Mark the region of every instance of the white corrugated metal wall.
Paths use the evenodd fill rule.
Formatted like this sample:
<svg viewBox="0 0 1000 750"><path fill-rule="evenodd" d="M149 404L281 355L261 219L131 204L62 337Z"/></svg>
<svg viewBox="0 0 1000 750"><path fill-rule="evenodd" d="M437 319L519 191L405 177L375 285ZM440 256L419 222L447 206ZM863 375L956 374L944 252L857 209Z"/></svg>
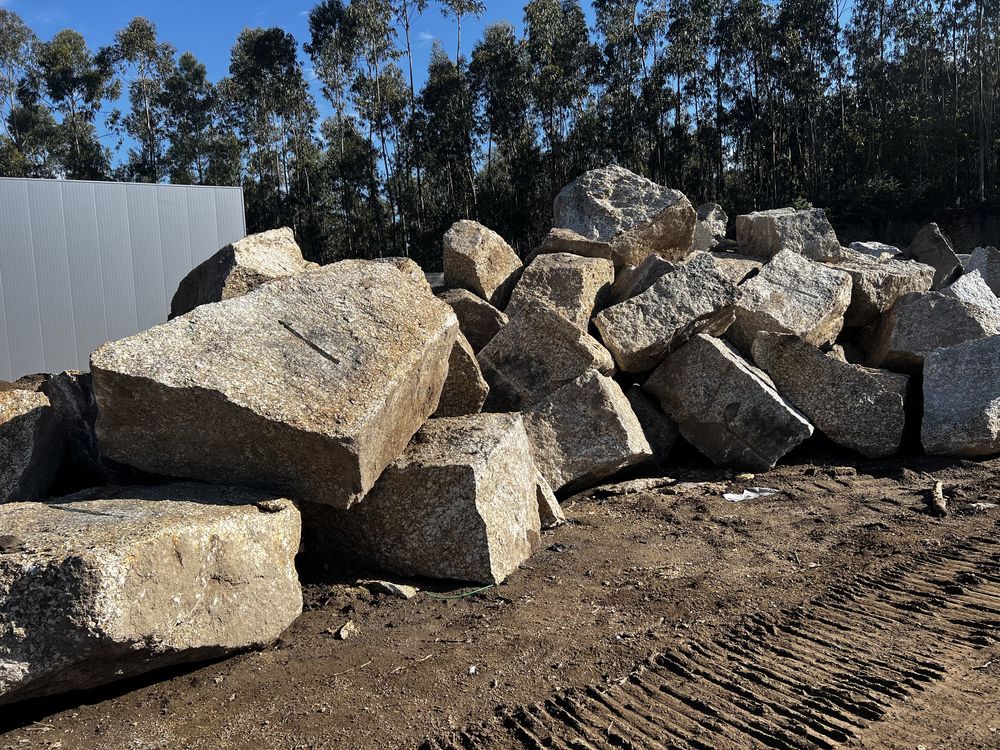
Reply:
<svg viewBox="0 0 1000 750"><path fill-rule="evenodd" d="M88 368L89 354L102 343L127 336L165 321L173 292L184 275L223 246L246 235L242 188L0 178L0 379L14 379L26 374Z"/></svg>

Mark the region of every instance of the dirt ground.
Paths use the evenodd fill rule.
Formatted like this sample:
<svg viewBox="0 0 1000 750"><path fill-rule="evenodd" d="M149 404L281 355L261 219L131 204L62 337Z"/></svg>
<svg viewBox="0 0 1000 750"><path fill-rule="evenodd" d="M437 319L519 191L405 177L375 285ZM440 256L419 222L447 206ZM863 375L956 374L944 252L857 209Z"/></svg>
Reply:
<svg viewBox="0 0 1000 750"><path fill-rule="evenodd" d="M695 468L592 490L563 502L571 523L544 535L544 548L503 585L464 597L465 589L418 581L424 592L405 602L352 585L358 572L340 571L335 582L306 582L307 610L272 649L163 673L95 692L0 708L0 748L390 748L417 747L883 748L1000 749L1000 534L1000 509L979 504L1000 502L1000 460L980 463L921 459L839 465L838 460L781 467L752 478L717 469ZM928 512L927 495L938 479L949 494L949 514L942 519ZM781 493L736 503L722 495L749 486L775 487ZM350 619L359 631L343 642L332 634Z"/></svg>

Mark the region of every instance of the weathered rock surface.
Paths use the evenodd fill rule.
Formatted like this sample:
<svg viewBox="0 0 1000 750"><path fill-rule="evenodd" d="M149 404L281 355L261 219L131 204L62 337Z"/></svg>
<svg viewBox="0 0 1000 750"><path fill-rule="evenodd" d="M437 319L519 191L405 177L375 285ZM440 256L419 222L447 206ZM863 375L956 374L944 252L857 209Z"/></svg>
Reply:
<svg viewBox="0 0 1000 750"><path fill-rule="evenodd" d="M306 555L313 558L344 557L354 565L363 564L407 575L451 579L489 584L501 582L536 550L540 542L537 472L520 414L481 414L472 416L429 420L402 454L385 472L363 502L346 511L303 503L302 510L306 532Z"/></svg>
<svg viewBox="0 0 1000 750"><path fill-rule="evenodd" d="M764 263L760 260L732 252L714 251L710 254L715 259L717 268L736 285L740 285L752 275L760 271Z"/></svg>
<svg viewBox="0 0 1000 750"><path fill-rule="evenodd" d="M836 259L841 253L841 247L834 231L822 209L796 209L789 207L736 216L736 236L738 247L742 253L753 257L770 258L783 251L795 253L810 259L820 261Z"/></svg>
<svg viewBox="0 0 1000 750"><path fill-rule="evenodd" d="M831 354L826 354L795 336L784 334L760 333L753 343L753 361L770 376L778 391L810 420L814 426L833 441L870 458L889 456L899 451L903 437L908 376L849 364Z"/></svg>
<svg viewBox="0 0 1000 750"><path fill-rule="evenodd" d="M935 222L922 227L911 244L903 252L904 256L935 268L935 273L932 289L936 290L952 282L962 271L961 265L950 242Z"/></svg>
<svg viewBox="0 0 1000 750"><path fill-rule="evenodd" d="M386 257L371 259L375 262L387 263L395 267L414 282L426 288L427 291L433 293L433 289L421 267L414 261L411 258L399 256L386 256Z"/></svg>
<svg viewBox="0 0 1000 750"><path fill-rule="evenodd" d="M525 426L537 467L554 491L577 490L590 486L624 469L647 461L653 454L641 426L620 386L612 379L592 370L559 389L524 413Z"/></svg>
<svg viewBox="0 0 1000 750"><path fill-rule="evenodd" d="M459 334L449 356L448 372L434 417L455 417L475 414L480 412L489 392L489 387L482 375L475 353L465 337Z"/></svg>
<svg viewBox="0 0 1000 750"><path fill-rule="evenodd" d="M617 271L611 290L611 303L616 304L629 299L645 291L664 275L676 270L678 264L664 259L658 255L650 254L637 266L625 266Z"/></svg>
<svg viewBox="0 0 1000 750"><path fill-rule="evenodd" d="M474 351L479 352L509 321L507 315L466 289L450 289L442 292L438 298L450 305L456 314L461 332L468 340Z"/></svg>
<svg viewBox="0 0 1000 750"><path fill-rule="evenodd" d="M539 472L536 477L536 486L541 529L550 529L566 523L566 517L552 489L543 475Z"/></svg>
<svg viewBox="0 0 1000 750"><path fill-rule="evenodd" d="M55 477L61 462L63 447L63 438L58 419L49 400L43 393L12 387L0 392L0 503L37 499L44 496Z"/></svg>
<svg viewBox="0 0 1000 750"><path fill-rule="evenodd" d="M996 315L1000 316L1000 301L992 291L984 279L980 271L976 270L961 276L954 282L940 290L942 294L991 311Z"/></svg>
<svg viewBox="0 0 1000 750"><path fill-rule="evenodd" d="M931 351L925 357L923 382L924 408L921 436L923 447L928 454L967 457L985 456L1000 453L1000 336L993 336Z"/></svg>
<svg viewBox="0 0 1000 750"><path fill-rule="evenodd" d="M696 333L703 331L719 335L729 327L733 318L733 306L737 298L736 288L728 278L719 271L712 256L706 253L699 253L660 278L641 294L604 310L595 317L594 322L605 344L612 353L620 369L629 372L643 372L656 366L666 354Z"/></svg>
<svg viewBox="0 0 1000 750"><path fill-rule="evenodd" d="M98 409L97 434L102 450L109 458L150 472L276 489L298 499L347 507L361 499L437 406L459 326L452 310L390 264L367 261L345 261L267 284L243 297L201 307L166 324L99 348L90 358Z"/></svg>
<svg viewBox="0 0 1000 750"><path fill-rule="evenodd" d="M719 204L710 202L697 207L697 220L693 242L693 251L700 252L707 252L719 245L725 238L727 229L728 217L725 211Z"/></svg>
<svg viewBox="0 0 1000 750"><path fill-rule="evenodd" d="M689 200L679 191L665 188L618 165L611 165L584 173L560 192L554 202L554 226L571 230L588 239L611 244L615 266L638 265L651 251L671 260L683 258L690 252L694 236L697 215Z"/></svg>
<svg viewBox="0 0 1000 750"><path fill-rule="evenodd" d="M844 314L852 300L852 279L848 273L810 260L802 255L785 249L764 265L758 274L739 286L740 296L735 308L735 321L726 335L742 352L749 354L755 335L762 331L795 334L817 347L834 342L843 328Z"/></svg>
<svg viewBox="0 0 1000 750"><path fill-rule="evenodd" d="M844 325L850 327L860 327L873 324L890 309L897 299L906 293L928 291L933 281L934 268L914 261L889 259L881 260L859 253L852 253L849 257L832 263L833 267L847 272L852 278L851 302L844 316Z"/></svg>
<svg viewBox="0 0 1000 750"><path fill-rule="evenodd" d="M930 352L938 347L949 347L967 341L1000 334L1000 316L995 309L972 304L957 297L936 292L909 293L901 297L873 330L865 346L871 364L878 367L899 368L918 368Z"/></svg>
<svg viewBox="0 0 1000 750"><path fill-rule="evenodd" d="M865 242L854 242L849 245L849 249L870 256L877 260L900 259L902 252L898 247L874 241L869 241Z"/></svg>
<svg viewBox="0 0 1000 750"><path fill-rule="evenodd" d="M499 234L477 222L469 220L459 220L444 234L444 273L445 283L448 287L467 289L498 308L505 307L512 289L522 268L521 262L516 253Z"/></svg>
<svg viewBox="0 0 1000 750"><path fill-rule="evenodd" d="M974 250L966 266L967 274L977 270L995 295L1000 295L1000 250L994 247L979 247Z"/></svg>
<svg viewBox="0 0 1000 750"><path fill-rule="evenodd" d="M675 421L661 410L660 406L637 385L633 385L624 392L649 444L652 451L652 459L654 464L662 466L668 458L679 436L679 430Z"/></svg>
<svg viewBox="0 0 1000 750"><path fill-rule="evenodd" d="M517 411L549 395L563 385L592 368L609 375L615 370L611 355L600 343L553 308L538 300L529 300L479 354L479 364L491 391L485 405L490 410Z"/></svg>
<svg viewBox="0 0 1000 750"><path fill-rule="evenodd" d="M0 506L0 528L12 534L0 556L0 691L0 703L93 687L170 665L214 658L232 651L268 645L301 613L302 598L294 563L300 536L299 514L292 502L246 490L177 482L157 487L117 489L111 499L103 497L98 489L43 503L13 503Z"/></svg>
<svg viewBox="0 0 1000 750"><path fill-rule="evenodd" d="M264 283L293 275L318 266L304 259L290 228L285 227L248 236L223 248L190 272L180 283L171 303L170 318L182 315L200 305L241 296Z"/></svg>
<svg viewBox="0 0 1000 750"><path fill-rule="evenodd" d="M613 265L609 260L583 257L569 253L552 253L537 256L525 269L512 294L505 313L511 318L531 299L539 300L548 304L585 331L595 310L603 307L607 302L615 276Z"/></svg>
<svg viewBox="0 0 1000 750"><path fill-rule="evenodd" d="M571 253L580 256L610 260L614 259L613 249L610 243L587 238L570 229L553 227L543 239L536 251L536 255L551 253Z"/></svg>
<svg viewBox="0 0 1000 750"><path fill-rule="evenodd" d="M746 361L728 343L700 333L666 358L645 383L644 389L658 398L664 409L677 423L684 438L716 464L734 466L751 470L763 470L773 467L778 460L813 433L813 427L806 418L780 395L766 374Z"/></svg>

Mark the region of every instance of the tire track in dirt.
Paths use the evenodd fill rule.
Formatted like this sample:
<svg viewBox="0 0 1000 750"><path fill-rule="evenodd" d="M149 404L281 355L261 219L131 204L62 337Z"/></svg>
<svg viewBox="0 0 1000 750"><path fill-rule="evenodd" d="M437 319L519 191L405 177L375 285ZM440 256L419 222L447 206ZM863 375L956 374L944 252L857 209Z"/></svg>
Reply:
<svg viewBox="0 0 1000 750"><path fill-rule="evenodd" d="M642 662L622 683L563 691L535 704L504 709L493 722L424 743L428 750L464 750L504 748L559 748L567 750L622 748L705 750L744 750L749 747L776 750L832 750L857 739L870 725L885 720L893 708L947 679L951 666L1000 637L1000 540L981 535L934 551L923 551L876 574L856 576L835 585L805 605L768 617L750 617L740 632L687 642Z"/></svg>

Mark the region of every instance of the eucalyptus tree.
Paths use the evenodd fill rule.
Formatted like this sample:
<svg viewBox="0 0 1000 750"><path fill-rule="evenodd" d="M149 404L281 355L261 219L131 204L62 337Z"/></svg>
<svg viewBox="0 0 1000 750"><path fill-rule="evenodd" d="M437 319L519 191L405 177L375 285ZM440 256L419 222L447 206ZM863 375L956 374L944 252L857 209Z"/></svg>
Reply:
<svg viewBox="0 0 1000 750"><path fill-rule="evenodd" d="M209 182L210 165L217 147L214 141L220 137L219 128L216 124L217 97L213 84L208 80L206 67L189 52L185 52L179 58L176 65L164 82L162 94L162 103L167 117L166 136L169 143L165 156L170 181L174 183L205 184Z"/></svg>
<svg viewBox="0 0 1000 750"><path fill-rule="evenodd" d="M457 66L461 66L462 19L468 16L479 17L486 11L486 4L480 0L440 0L442 13L445 17L454 18L456 26L456 51L455 62Z"/></svg>

